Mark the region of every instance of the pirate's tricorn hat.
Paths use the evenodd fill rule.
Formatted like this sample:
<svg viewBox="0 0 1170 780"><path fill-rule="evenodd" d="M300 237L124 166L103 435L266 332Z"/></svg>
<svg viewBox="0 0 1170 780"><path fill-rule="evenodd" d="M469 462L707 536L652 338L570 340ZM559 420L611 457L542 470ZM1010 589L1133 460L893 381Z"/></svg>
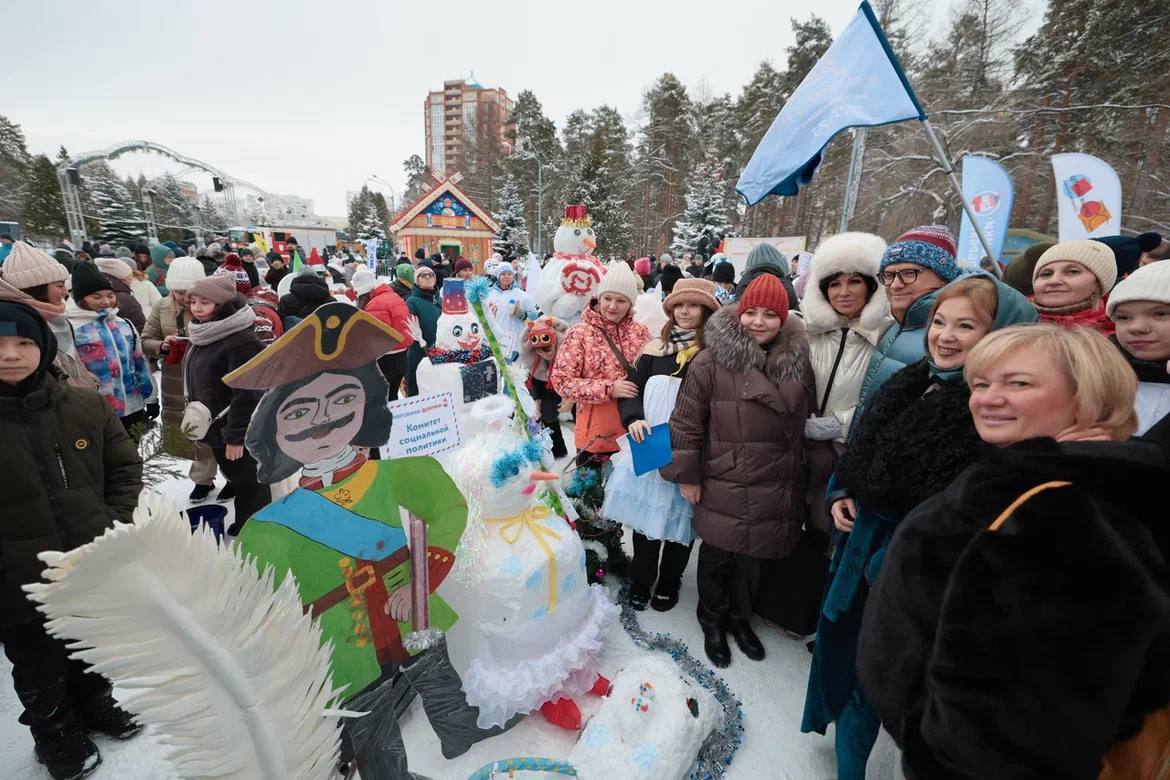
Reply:
<svg viewBox="0 0 1170 780"><path fill-rule="evenodd" d="M324 304L245 364L224 376L223 380L228 386L239 389L264 390L293 382L323 371L354 369L370 363L400 345L404 339L399 332L351 304L333 302Z"/></svg>

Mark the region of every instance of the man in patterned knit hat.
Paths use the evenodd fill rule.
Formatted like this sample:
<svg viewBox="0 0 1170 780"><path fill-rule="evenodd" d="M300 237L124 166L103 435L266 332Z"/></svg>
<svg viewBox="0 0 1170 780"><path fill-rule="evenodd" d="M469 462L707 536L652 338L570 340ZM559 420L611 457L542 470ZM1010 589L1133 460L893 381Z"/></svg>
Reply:
<svg viewBox="0 0 1170 780"><path fill-rule="evenodd" d="M960 275L960 269L956 261L956 241L946 226L933 225L915 228L905 233L887 247L880 261L878 280L885 288L894 322L881 337L867 369L863 382L856 414L860 417L869 400L880 386L900 369L925 357L924 331L937 291Z"/></svg>

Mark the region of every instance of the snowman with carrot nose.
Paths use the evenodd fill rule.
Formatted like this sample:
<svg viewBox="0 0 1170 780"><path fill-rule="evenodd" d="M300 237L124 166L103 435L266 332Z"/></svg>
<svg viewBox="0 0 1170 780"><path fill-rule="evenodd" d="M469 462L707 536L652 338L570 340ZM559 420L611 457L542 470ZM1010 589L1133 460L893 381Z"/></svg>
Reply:
<svg viewBox="0 0 1170 780"><path fill-rule="evenodd" d="M479 709L480 729L507 722L512 716L539 710L547 720L568 730L580 729L582 718L574 697L589 693L604 695L609 689L609 681L598 673L598 661L604 637L619 611L600 586L587 583L583 543L568 522L546 503L545 488L559 477L541 469L543 450L538 440L523 441L510 432L489 431L474 438L457 454L451 471L469 499L469 523L458 553L455 580L465 585L476 606L468 611L480 635L473 658L462 678L468 703Z"/></svg>

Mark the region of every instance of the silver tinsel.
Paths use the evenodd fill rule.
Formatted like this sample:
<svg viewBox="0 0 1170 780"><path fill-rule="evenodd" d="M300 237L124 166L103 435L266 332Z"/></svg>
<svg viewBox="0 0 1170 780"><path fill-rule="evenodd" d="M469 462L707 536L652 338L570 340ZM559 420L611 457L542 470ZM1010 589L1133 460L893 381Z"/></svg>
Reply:
<svg viewBox="0 0 1170 780"><path fill-rule="evenodd" d="M723 776L743 741L743 717L742 704L720 676L689 653L684 643L668 634L646 632L640 626L636 613L628 603L628 585L623 585L618 603L622 604L621 623L636 645L649 650L666 652L686 675L713 695L723 711L722 724L710 735L699 752L688 780L712 780Z"/></svg>

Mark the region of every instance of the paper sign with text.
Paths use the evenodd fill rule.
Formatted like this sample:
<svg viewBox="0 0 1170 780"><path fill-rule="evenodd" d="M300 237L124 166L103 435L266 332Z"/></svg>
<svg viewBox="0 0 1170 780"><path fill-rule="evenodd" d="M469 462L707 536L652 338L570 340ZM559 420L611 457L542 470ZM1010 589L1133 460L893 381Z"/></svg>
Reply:
<svg viewBox="0 0 1170 780"><path fill-rule="evenodd" d="M439 454L459 446L461 439L458 417L454 397L450 391L437 394L398 400L387 404L393 416L392 427L389 440L381 449L382 458L430 455Z"/></svg>

